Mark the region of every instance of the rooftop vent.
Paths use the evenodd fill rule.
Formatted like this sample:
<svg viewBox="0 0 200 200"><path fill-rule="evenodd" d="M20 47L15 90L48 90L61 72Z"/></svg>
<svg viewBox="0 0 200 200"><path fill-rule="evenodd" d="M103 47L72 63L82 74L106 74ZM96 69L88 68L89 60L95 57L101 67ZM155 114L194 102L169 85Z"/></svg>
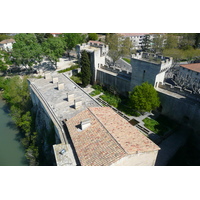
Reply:
<svg viewBox="0 0 200 200"><path fill-rule="evenodd" d="M75 109L79 109L82 105L82 101L80 100L74 100L74 105Z"/></svg>
<svg viewBox="0 0 200 200"><path fill-rule="evenodd" d="M87 128L91 125L91 121L88 117L88 119L86 119L82 121L81 122L81 130L85 130Z"/></svg>
<svg viewBox="0 0 200 200"><path fill-rule="evenodd" d="M58 77L54 77L52 78L53 84L55 83L58 83Z"/></svg>
<svg viewBox="0 0 200 200"><path fill-rule="evenodd" d="M74 94L67 93L67 98L68 102L73 101L74 101Z"/></svg>
<svg viewBox="0 0 200 200"><path fill-rule="evenodd" d="M64 83L57 83L58 89L59 90L63 90L64 88Z"/></svg>
<svg viewBox="0 0 200 200"><path fill-rule="evenodd" d="M51 73L45 73L45 79L51 79Z"/></svg>
<svg viewBox="0 0 200 200"><path fill-rule="evenodd" d="M64 150L63 148L59 153L62 155L66 152L65 148Z"/></svg>

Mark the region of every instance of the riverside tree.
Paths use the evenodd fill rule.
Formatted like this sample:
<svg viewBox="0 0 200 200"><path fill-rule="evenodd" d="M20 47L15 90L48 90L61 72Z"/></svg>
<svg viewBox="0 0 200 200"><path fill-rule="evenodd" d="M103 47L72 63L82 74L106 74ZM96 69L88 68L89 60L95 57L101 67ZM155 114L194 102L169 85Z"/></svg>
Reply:
<svg viewBox="0 0 200 200"><path fill-rule="evenodd" d="M17 66L18 66L22 65L26 67L27 66L31 67L34 64L41 63L43 55L42 49L40 44L37 41L35 34L27 33L23 33L15 35L14 40L15 38L16 43L13 44L13 48L11 56L12 58L12 62Z"/></svg>
<svg viewBox="0 0 200 200"><path fill-rule="evenodd" d="M82 83L84 87L88 85L90 82L92 73L91 75L90 61L89 58L88 54L85 50L81 52L81 69L82 79Z"/></svg>
<svg viewBox="0 0 200 200"><path fill-rule="evenodd" d="M7 71L9 65L13 64L12 63L10 60L10 56L8 52L0 50L0 71L5 72Z"/></svg>
<svg viewBox="0 0 200 200"><path fill-rule="evenodd" d="M145 82L140 85L135 87L131 93L130 91L130 97L129 95L130 100L130 104L133 109L138 111L141 112L149 112L152 110L153 110L160 106L160 102L157 91L156 91L152 85L146 82Z"/></svg>

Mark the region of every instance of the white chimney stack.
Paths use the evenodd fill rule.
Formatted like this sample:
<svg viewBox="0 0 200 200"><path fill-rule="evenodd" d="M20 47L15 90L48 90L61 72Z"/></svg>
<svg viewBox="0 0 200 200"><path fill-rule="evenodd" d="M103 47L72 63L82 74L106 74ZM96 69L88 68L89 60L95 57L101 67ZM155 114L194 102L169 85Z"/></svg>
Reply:
<svg viewBox="0 0 200 200"><path fill-rule="evenodd" d="M81 130L85 130L87 128L91 125L91 120L90 119L86 119L82 121L81 122Z"/></svg>

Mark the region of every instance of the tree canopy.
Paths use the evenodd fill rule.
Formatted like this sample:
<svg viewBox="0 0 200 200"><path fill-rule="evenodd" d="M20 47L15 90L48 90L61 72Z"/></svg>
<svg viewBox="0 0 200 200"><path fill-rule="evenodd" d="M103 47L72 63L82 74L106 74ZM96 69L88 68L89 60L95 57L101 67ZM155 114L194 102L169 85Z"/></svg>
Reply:
<svg viewBox="0 0 200 200"><path fill-rule="evenodd" d="M160 106L160 101L157 92L152 85L146 82L145 82L140 85L135 87L131 93L130 91L130 96L129 96L131 104L131 107L136 110L142 112L146 112L146 111L150 112L150 111L155 109Z"/></svg>
<svg viewBox="0 0 200 200"><path fill-rule="evenodd" d="M87 86L90 82L92 74L91 73L90 62L88 54L85 50L81 52L81 66L82 82L83 86Z"/></svg>
<svg viewBox="0 0 200 200"><path fill-rule="evenodd" d="M145 35L142 41L142 46L141 47L143 51L148 51L151 45L151 42L150 35Z"/></svg>
<svg viewBox="0 0 200 200"><path fill-rule="evenodd" d="M48 57L47 58L51 61L50 62L54 64L57 69L57 61L58 63L60 56L61 58L63 54L64 54L66 46L65 43L62 38L56 37L52 37L54 38L49 38L42 43L42 48L44 52L44 55Z"/></svg>
<svg viewBox="0 0 200 200"><path fill-rule="evenodd" d="M7 71L9 65L13 64L12 63L10 60L10 54L8 52L1 50L0 51L0 71L5 72Z"/></svg>
<svg viewBox="0 0 200 200"><path fill-rule="evenodd" d="M88 33L88 40L95 40L93 41L98 40L98 36L97 33Z"/></svg>
<svg viewBox="0 0 200 200"><path fill-rule="evenodd" d="M4 40L12 38L13 37L5 33L0 33L0 42Z"/></svg>
<svg viewBox="0 0 200 200"><path fill-rule="evenodd" d="M120 34L107 34L106 37L106 42L109 46L109 50L108 55L112 60L113 61L113 65L115 65L115 63L120 57L125 56L130 56L132 47L133 47L132 43L129 38L121 39L119 35Z"/></svg>
<svg viewBox="0 0 200 200"><path fill-rule="evenodd" d="M27 65L30 67L34 64L40 63L42 60L42 56L43 54L42 49L40 45L37 41L37 39L35 35L30 33L26 34L27 33L23 33L15 35L14 40L15 38L16 43L13 44L12 57L12 62L18 66L21 65L25 66Z"/></svg>
<svg viewBox="0 0 200 200"><path fill-rule="evenodd" d="M120 49L122 57L123 56L130 56L131 54L131 50L133 47L132 40L131 42L130 38L126 37L121 43L121 49Z"/></svg>
<svg viewBox="0 0 200 200"><path fill-rule="evenodd" d="M65 42L66 48L69 54L71 50L78 44L85 42L86 38L86 35L79 33L64 33L59 36L59 37L63 38L63 39Z"/></svg>

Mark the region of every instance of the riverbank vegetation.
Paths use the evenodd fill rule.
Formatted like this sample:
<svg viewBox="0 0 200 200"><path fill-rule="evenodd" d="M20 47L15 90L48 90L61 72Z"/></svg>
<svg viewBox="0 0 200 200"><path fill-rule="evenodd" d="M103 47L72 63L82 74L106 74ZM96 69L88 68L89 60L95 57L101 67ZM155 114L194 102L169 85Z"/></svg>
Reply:
<svg viewBox="0 0 200 200"><path fill-rule="evenodd" d="M3 90L2 94L2 98L5 99L8 104L10 108L10 113L12 117L14 122L20 129L22 133L22 135L20 135L21 141L25 149L25 155L28 160L30 165L34 166L39 164L38 155L39 157L38 144L38 134L35 129L35 118L33 114L31 112L32 104L29 92L28 87L27 77L20 78L19 76L15 76L11 78L8 78L0 77L0 89Z"/></svg>

